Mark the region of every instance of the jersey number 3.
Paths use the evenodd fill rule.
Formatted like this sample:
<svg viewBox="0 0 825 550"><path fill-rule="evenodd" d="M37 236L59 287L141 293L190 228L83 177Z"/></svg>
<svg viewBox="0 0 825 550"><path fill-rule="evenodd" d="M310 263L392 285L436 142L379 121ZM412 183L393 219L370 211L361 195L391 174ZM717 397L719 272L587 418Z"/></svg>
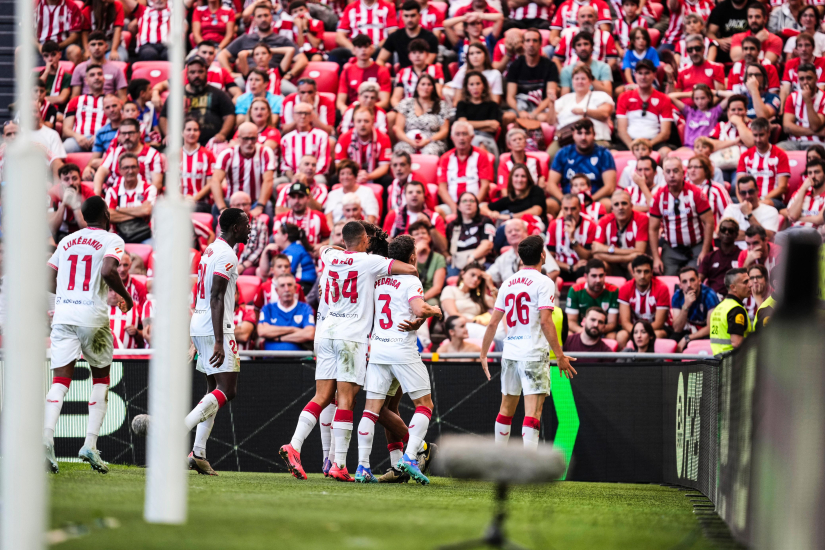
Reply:
<svg viewBox="0 0 825 550"><path fill-rule="evenodd" d="M505 307L510 308L506 316L507 325L512 328L516 326L517 322L524 325L529 324L529 310L528 306L525 302L530 303L529 293L523 292L516 295L511 294L506 296L505 301ZM516 315L516 319L514 319L514 312Z"/></svg>
<svg viewBox="0 0 825 550"><path fill-rule="evenodd" d="M390 295L384 294L378 296L379 301L383 301L384 305L380 312L385 315L387 319L379 319L379 325L383 330L387 330L393 326L392 313L390 307L391 298Z"/></svg>

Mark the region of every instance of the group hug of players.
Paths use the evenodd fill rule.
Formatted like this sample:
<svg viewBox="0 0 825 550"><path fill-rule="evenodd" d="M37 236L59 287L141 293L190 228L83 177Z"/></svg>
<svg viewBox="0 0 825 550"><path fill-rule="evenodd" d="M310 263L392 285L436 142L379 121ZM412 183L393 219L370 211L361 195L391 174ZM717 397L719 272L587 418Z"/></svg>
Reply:
<svg viewBox="0 0 825 550"><path fill-rule="evenodd" d="M344 250L334 245L321 250L323 268L319 282L320 301L315 341L316 369L316 393L299 416L294 436L279 452L293 477L307 479L301 460L301 445L320 422L324 454L324 475L339 481L369 483L414 481L428 485L427 474L436 446L425 442L433 407L429 374L418 352L415 332L428 318L441 316L441 310L425 302L416 266L415 243L409 235L398 236L388 243L384 232L368 222L351 221L343 227ZM91 367L93 381L86 438L78 456L99 473L109 472L96 445L106 411L113 340L109 326L106 301L109 288L120 296L120 308L127 312L134 304L116 271L126 247L119 235L109 232L109 211L101 197L91 197L82 204L82 213L89 226L63 239L48 262L54 271L50 289L57 294L51 336L53 381L46 398L44 444L49 471L59 472L54 449L54 430L80 354ZM541 237L528 237L517 246L522 268L502 284L485 337L480 358L485 375L490 379L486 355L502 317L506 323L501 372L502 404L495 424L497 443L509 440L511 421L522 392L525 397L525 416L522 432L525 447L537 448L543 402L550 391L550 349L557 359L561 374L571 377L577 373L563 353L552 317L556 291L553 281L540 272L547 254ZM219 409L235 397L240 366L233 319L238 260L234 247L249 240L249 219L241 209L225 209L219 218L220 236L204 251L198 270L195 307L190 324L191 339L197 353L196 369L206 374L208 392L184 420L187 430L197 429L188 467L202 474L217 475L206 458L206 445ZM369 461L377 422L385 428L392 467L381 477L373 475ZM357 429L359 464L354 477L347 472L346 460L352 434L354 398L363 386L366 391L366 406ZM409 395L416 409L408 427L398 414L398 405L403 392ZM138 415L131 426L138 435L145 435L150 425L149 415Z"/></svg>

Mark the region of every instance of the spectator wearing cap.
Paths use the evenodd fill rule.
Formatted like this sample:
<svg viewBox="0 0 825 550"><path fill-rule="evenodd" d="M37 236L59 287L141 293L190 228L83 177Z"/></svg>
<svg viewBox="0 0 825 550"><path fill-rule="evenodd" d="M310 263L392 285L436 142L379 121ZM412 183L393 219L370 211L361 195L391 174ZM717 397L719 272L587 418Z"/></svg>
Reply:
<svg viewBox="0 0 825 550"><path fill-rule="evenodd" d="M200 145L205 145L212 140L216 143L228 142L231 137L235 126L235 108L229 96L224 92L207 84L207 64L202 58L195 56L188 60L186 69L188 82L184 88L184 100L185 114L197 119L201 127ZM166 136L168 119L167 115L168 101L162 106L159 125L162 133Z"/></svg>
<svg viewBox="0 0 825 550"><path fill-rule="evenodd" d="M258 335L264 339L264 349L274 351L300 351L313 342L315 334L315 322L314 313L308 304L298 301L296 295L296 281L294 276L290 274L284 274L277 277L276 282L277 301L265 304L261 311L257 329Z"/></svg>
<svg viewBox="0 0 825 550"><path fill-rule="evenodd" d="M612 212L599 220L596 236L592 246L595 259L599 260L607 264L610 275L626 276L631 273L630 264L638 256L646 253L648 245L649 234L648 230L649 219L647 214L634 210L630 195L626 190L616 190L611 197Z"/></svg>
<svg viewBox="0 0 825 550"><path fill-rule="evenodd" d="M762 226L752 225L745 232L745 237L746 249L740 251L738 259L738 266L741 268L747 268L755 264L764 265L770 273L775 266L780 253L781 248L776 244L769 242L765 229Z"/></svg>
<svg viewBox="0 0 825 550"><path fill-rule="evenodd" d="M807 176L800 187L794 194L790 201L787 211L787 215L793 227L819 227L825 224L823 217L823 211L825 211L825 162L820 159L813 159L807 162Z"/></svg>
<svg viewBox="0 0 825 550"><path fill-rule="evenodd" d="M724 296L726 292L724 278L728 270L738 267L738 259L741 249L735 244L739 231L739 224L737 220L730 218L723 218L718 225L718 247L709 254L705 256L698 266L700 277L704 284L711 288L720 296Z"/></svg>
<svg viewBox="0 0 825 550"><path fill-rule="evenodd" d="M389 71L386 67L377 64L372 58L374 50L373 42L367 34L359 34L351 41L351 47L356 61L348 63L344 66L340 75L337 93L336 107L343 114L347 111L349 106L357 100L359 87L364 82L376 82L379 87L379 94L377 106L385 110L390 109L390 97L392 89L392 82ZM379 3L384 0L374 0ZM356 6L361 4L352 4Z"/></svg>
<svg viewBox="0 0 825 550"><path fill-rule="evenodd" d="M712 249L712 241L714 226L714 216L707 199L700 189L685 179L684 171L681 159L674 157L667 157L663 164L666 186L655 193L649 214L649 240L654 269L657 274L676 275L682 267L687 265L696 266ZM655 243L659 242L663 248L661 257ZM664 238L660 241L660 228Z"/></svg>
<svg viewBox="0 0 825 550"><path fill-rule="evenodd" d="M330 237L330 230L326 218L321 211L311 208L311 202L316 200L311 197L311 190L304 183L297 181L285 188L287 200L287 210L280 212L275 219L275 230L282 224L292 224L302 229L313 251L317 253L320 247Z"/></svg>
<svg viewBox="0 0 825 550"><path fill-rule="evenodd" d="M619 304L619 321L620 329L616 338L620 349L624 348L631 337L634 324L641 319L650 322L658 337L667 337L666 327L670 308L670 294L665 284L661 283L654 275L652 257L641 255L635 258L631 264L634 279L624 284L619 290L618 300Z"/></svg>
<svg viewBox="0 0 825 550"><path fill-rule="evenodd" d="M404 187L405 206L393 209L387 214L382 228L389 234L390 238L407 233L411 224L421 222L427 225L436 249L441 251L446 250L446 230L444 220L441 216L426 207L426 189L423 183L416 181L408 181Z"/></svg>
<svg viewBox="0 0 825 550"><path fill-rule="evenodd" d="M581 201L577 195L567 194L561 199L561 215L550 225L548 247L560 268L560 276L563 281L574 282L584 274L586 264L592 255L592 244L596 235L597 225L594 220L581 212Z"/></svg>
<svg viewBox="0 0 825 550"><path fill-rule="evenodd" d="M737 184L737 193L739 200L738 204L732 203L727 206L722 214L722 218L731 218L737 221L739 225L739 232L737 240L742 241L745 237L745 231L751 226L759 226L763 227L769 240L773 240L774 235L779 229L779 213L776 208L759 200L759 193L755 180L752 176L746 175L740 177Z"/></svg>
<svg viewBox="0 0 825 550"><path fill-rule="evenodd" d="M617 124L617 133L621 142L627 150L630 150L633 140L639 138L645 138L650 140L654 150L658 151L664 158L671 150L667 142L670 138L673 116L673 110L672 103L667 95L654 89L653 85L656 75L656 69L650 60L644 59L638 62L634 72L636 83L636 88L626 91L619 96L616 112Z"/></svg>
<svg viewBox="0 0 825 550"><path fill-rule="evenodd" d="M280 191L277 198L275 212L280 214L291 210L287 203L288 197L296 182L301 184L309 190L308 208L323 212L328 195L328 191L326 187L322 182L325 178L316 175L317 160L315 156L311 155L304 155L301 160L293 179L293 185L285 185Z"/></svg>
<svg viewBox="0 0 825 550"><path fill-rule="evenodd" d="M498 256L493 264L486 270L493 282L499 287L506 280L520 269L520 259L517 253L519 243L529 235L527 223L517 218L506 221L503 226L508 249ZM546 260L543 267L545 275L553 280L558 277L560 269L552 255L546 255Z"/></svg>
<svg viewBox="0 0 825 550"><path fill-rule="evenodd" d="M392 147L388 136L374 128L373 114L367 108L359 108L354 115L354 128L341 136L335 148L335 157L336 163L349 159L357 164L359 168L356 178L359 184L374 183L379 183L384 187L388 187L392 181L392 177L389 173L389 164Z"/></svg>
<svg viewBox="0 0 825 550"><path fill-rule="evenodd" d="M585 271L584 282L578 282L568 291L565 312L567 316L570 333L582 332L584 328L580 321L584 319L587 311L592 307L600 307L608 314L603 330L603 336L614 339L618 323L619 306L618 301L618 287L605 281L606 273L605 264L600 260L592 259L587 262Z"/></svg>
<svg viewBox="0 0 825 550"><path fill-rule="evenodd" d="M103 90L104 94L116 94L122 102L126 102L128 83L121 65L107 59L107 54L109 46L102 31L94 31L89 34L87 48L89 59L78 64L71 73L71 98L90 93L90 89L85 80L87 68L91 65L98 65L102 68L104 76L104 83Z"/></svg>
<svg viewBox="0 0 825 550"><path fill-rule="evenodd" d="M269 240L268 230L265 220L259 215L255 217L252 213L252 201L249 195L242 191L237 191L230 196L229 206L232 208L239 208L246 213L250 221L250 230L249 239L239 256L239 268L238 270L241 275L255 275L262 254Z"/></svg>
<svg viewBox="0 0 825 550"><path fill-rule="evenodd" d="M720 300L715 291L702 283L698 272L696 268L688 266L681 269L679 275L679 287L675 290L671 302L673 337L678 343L677 351L682 352L692 340L705 339L709 337L710 333L709 318L714 308L719 304Z"/></svg>
<svg viewBox="0 0 825 550"><path fill-rule="evenodd" d="M375 224L379 213L379 207L373 190L358 181L358 174L361 169L355 162L349 159L339 161L337 169L338 177L341 186L329 192L325 208L328 226L343 219L343 196L348 193L356 193L360 199L366 221Z"/></svg>
<svg viewBox="0 0 825 550"><path fill-rule="evenodd" d="M770 143L771 126L768 119L759 117L751 123L754 146L750 148L744 153L740 157L737 169L737 179L741 178L745 173L755 177L758 197L763 203L772 205L778 210L784 208L783 198L787 189L790 175L790 168L788 156L783 150Z"/></svg>
<svg viewBox="0 0 825 550"><path fill-rule="evenodd" d="M312 117L311 124L313 128L317 128L332 136L335 132L335 124L336 114L334 101L318 93L316 80L304 76L297 83L298 92L291 94L283 100L281 130L283 134L287 134L296 128L296 121L294 115L294 107L300 103L307 103L314 106L316 116Z"/></svg>
<svg viewBox="0 0 825 550"><path fill-rule="evenodd" d="M377 64L384 66L390 62L394 54L397 54L401 69L410 67L412 63L409 58L409 48L411 41L419 39L424 40L429 47L429 52L426 57L426 65L431 65L435 63L437 55L439 42L435 35L421 26L421 5L415 0L407 0L401 6L401 20L403 27L396 30L389 35L382 45L377 58Z"/></svg>

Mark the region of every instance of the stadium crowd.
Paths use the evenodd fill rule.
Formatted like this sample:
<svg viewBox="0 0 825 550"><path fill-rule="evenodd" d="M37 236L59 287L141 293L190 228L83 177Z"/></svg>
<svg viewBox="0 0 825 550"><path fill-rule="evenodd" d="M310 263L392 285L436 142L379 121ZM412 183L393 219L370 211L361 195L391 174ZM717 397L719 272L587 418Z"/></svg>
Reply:
<svg viewBox="0 0 825 550"><path fill-rule="evenodd" d="M520 269L515 247L528 235L542 235L550 252L544 271L557 282L557 305L566 300L567 351L709 352L710 314L726 296L735 296L752 318L771 293L771 273L780 250L776 235L805 228L825 229L825 25L822 2L709 0L536 0L354 1L186 0L185 118L180 183L165 180L168 79L167 50L172 7L163 0L37 0L35 23L39 61L32 113L36 121L32 139L44 149L51 171L48 212L52 243L85 226L79 204L96 193L109 204L113 229L125 239L130 256L118 270L137 307L123 315L111 294L111 326L118 349L151 347L153 243L166 237L153 233L152 206L165 187L177 184L192 206L192 267L215 236L216 217L227 205L245 210L253 222L248 245L239 245L240 273L235 338L245 349L308 350L314 337L314 309L326 289L318 289L319 246L340 243L343 223L362 219L377 224L392 237L408 233L416 240L418 265L426 301L443 309L446 318L419 330L421 349L443 352L477 352L501 282ZM20 129L12 120L3 126L1 154ZM729 270L744 268L747 293Z"/></svg>

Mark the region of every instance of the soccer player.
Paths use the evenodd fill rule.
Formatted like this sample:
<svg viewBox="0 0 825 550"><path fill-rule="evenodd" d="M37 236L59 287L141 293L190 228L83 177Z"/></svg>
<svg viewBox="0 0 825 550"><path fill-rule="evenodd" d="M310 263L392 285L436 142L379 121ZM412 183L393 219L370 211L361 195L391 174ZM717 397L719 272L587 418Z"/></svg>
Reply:
<svg viewBox="0 0 825 550"><path fill-rule="evenodd" d="M116 270L125 250L124 242L117 234L109 232L109 211L105 201L100 196L93 196L82 203L81 212L87 226L63 238L47 264L55 270L49 284L51 291L57 294L51 336L51 368L54 374L51 388L46 397L44 431L44 444L48 465L52 473L60 472L54 450L54 432L65 397L69 390L76 362L82 354L91 369L93 386L89 401L89 417L85 442L78 454L81 459L89 463L92 469L104 474L108 472L108 465L101 459L96 443L107 410L110 367L113 355L113 337L109 327L107 296L109 287L120 296L119 307L125 314L135 305Z"/></svg>
<svg viewBox="0 0 825 550"><path fill-rule="evenodd" d="M492 379L487 364L487 352L492 342L500 321L506 316L508 333L504 343L501 372L502 400L500 411L495 424L495 439L497 443L506 443L509 439L511 423L522 391L525 397L522 433L525 448L537 449L539 440L540 418L544 400L550 392L550 372L548 344L557 358L560 373L571 379L577 373L570 363L576 359L564 356L552 315L555 301L555 286L552 280L541 273L546 257L543 239L538 236L529 236L519 243L518 253L524 267L503 283L481 346L480 361L488 380Z"/></svg>
<svg viewBox="0 0 825 550"><path fill-rule="evenodd" d="M406 451L395 466L421 484L427 485L430 481L420 470L417 458L429 425L433 407L428 370L421 361L414 332L403 332L398 327L399 323L419 318L423 319L441 315L440 308L428 305L423 298L423 286L416 275L382 277L376 281L374 297L376 315L372 331L370 356L365 387L367 392L365 410L358 427L359 464L355 477L356 482L367 483L378 483L371 471L369 459L371 452L376 422L395 378L399 381L403 392L409 394L416 408L410 425ZM389 245L388 255L390 259L415 265L415 240L407 234L396 237Z"/></svg>
<svg viewBox="0 0 825 550"><path fill-rule="evenodd" d="M301 464L300 455L302 444L317 422L322 410L332 401L336 388L338 404L333 423L333 433L335 440L335 461L328 475L339 481L355 481L346 470L346 457L352 432L354 399L366 378L366 355L369 333L372 327L374 305L373 298L375 280L382 275L417 275L416 266L365 253L370 240L363 225L356 221L346 223L342 230L346 251L336 247L323 248L319 258L324 262L326 278L323 290L323 300L329 308L326 316L317 328L316 334L321 333L314 347L317 359L316 374L316 394L301 413L295 433L290 443L281 447L280 455L287 464L291 475L305 481L306 475Z"/></svg>

